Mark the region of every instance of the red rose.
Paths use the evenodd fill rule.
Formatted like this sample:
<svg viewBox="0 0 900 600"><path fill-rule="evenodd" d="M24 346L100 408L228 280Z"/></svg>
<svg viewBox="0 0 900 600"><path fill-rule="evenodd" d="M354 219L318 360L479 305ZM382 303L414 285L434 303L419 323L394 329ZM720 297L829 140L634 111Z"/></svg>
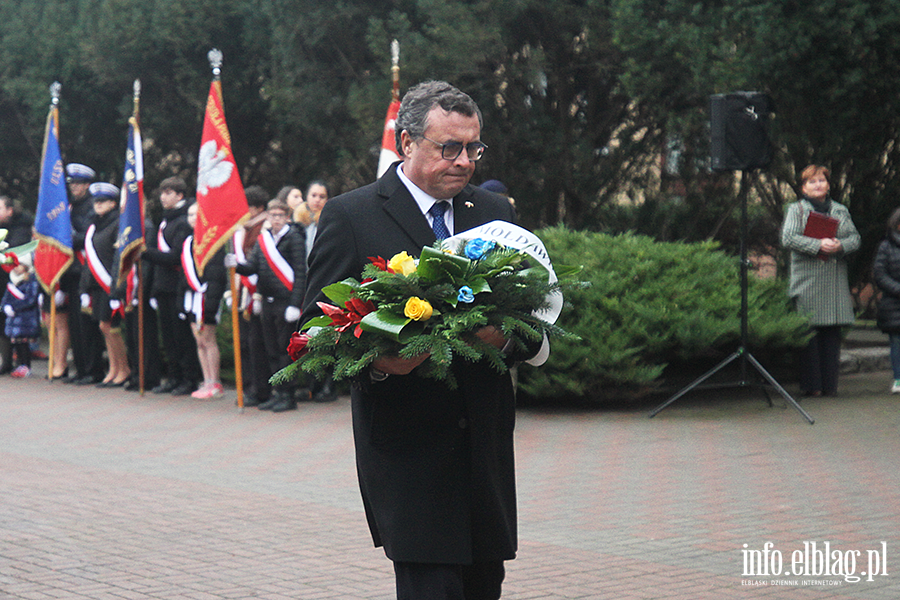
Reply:
<svg viewBox="0 0 900 600"><path fill-rule="evenodd" d="M395 271L388 266L388 261L380 256L374 257L367 257L371 262L375 266L382 271L385 271L389 273L394 273Z"/></svg>
<svg viewBox="0 0 900 600"><path fill-rule="evenodd" d="M8 273L12 271L15 267L19 265L19 261L17 255L11 252L7 252L6 254L0 255L2 267L4 271Z"/></svg>
<svg viewBox="0 0 900 600"><path fill-rule="evenodd" d="M363 331L360 324L363 317L368 314L375 311L376 307L372 301L363 301L356 297L354 297L345 303L348 313L353 315L352 322L357 324L354 330L354 336L359 339Z"/></svg>
<svg viewBox="0 0 900 600"><path fill-rule="evenodd" d="M298 360L308 352L307 347L310 337L307 333L296 332L292 334L287 350L287 351L293 361Z"/></svg>

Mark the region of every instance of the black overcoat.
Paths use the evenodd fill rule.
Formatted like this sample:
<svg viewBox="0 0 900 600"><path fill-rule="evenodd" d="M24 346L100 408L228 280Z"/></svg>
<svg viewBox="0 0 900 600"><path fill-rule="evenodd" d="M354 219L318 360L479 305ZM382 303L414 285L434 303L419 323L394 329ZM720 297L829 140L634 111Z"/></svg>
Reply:
<svg viewBox="0 0 900 600"><path fill-rule="evenodd" d="M900 334L900 233L895 231L889 233L879 246L873 265L873 273L875 281L882 294L877 307L877 325L884 333Z"/></svg>
<svg viewBox="0 0 900 600"><path fill-rule="evenodd" d="M143 258L154 266L152 277L151 298L166 294L176 295L183 273L181 262L181 255L184 241L193 231L187 220L187 211L193 201L185 201L180 207L163 210L162 220L156 230L156 239L153 244L148 244L146 251L142 254ZM159 247L159 233L160 229L165 243L169 246L168 250Z"/></svg>
<svg viewBox="0 0 900 600"><path fill-rule="evenodd" d="M509 373L501 375L486 364L460 361L452 367L459 385L457 390L418 375L391 376L382 382L371 382L367 376L355 382L351 390L353 426L359 484L374 545L383 546L388 557L395 561L457 564L514 558L517 545L513 436L515 420L514 393ZM349 277L358 278L369 257L378 256L388 259L404 250L415 257L436 238L422 213L396 173L396 164L374 183L330 200L321 213L316 240L310 255L307 292L304 303L304 320L322 313L314 303L327 300L321 293L322 287ZM514 221L515 212L506 198L469 185L453 199L455 234L494 220Z"/></svg>

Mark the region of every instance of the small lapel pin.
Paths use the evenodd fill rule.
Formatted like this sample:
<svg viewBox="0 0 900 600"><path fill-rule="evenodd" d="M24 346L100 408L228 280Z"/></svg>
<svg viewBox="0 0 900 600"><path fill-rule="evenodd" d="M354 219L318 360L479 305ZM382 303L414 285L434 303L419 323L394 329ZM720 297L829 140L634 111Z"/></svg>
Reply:
<svg viewBox="0 0 900 600"><path fill-rule="evenodd" d="M466 200L465 205L467 208L471 208L474 206L472 202L467 201Z"/></svg>

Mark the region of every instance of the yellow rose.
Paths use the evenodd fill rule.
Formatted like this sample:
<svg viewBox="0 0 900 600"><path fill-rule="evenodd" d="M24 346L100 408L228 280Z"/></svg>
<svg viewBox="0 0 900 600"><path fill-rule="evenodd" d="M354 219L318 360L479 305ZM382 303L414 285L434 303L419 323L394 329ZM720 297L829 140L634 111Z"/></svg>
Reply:
<svg viewBox="0 0 900 600"><path fill-rule="evenodd" d="M428 301L417 297L410 297L407 302L404 309L404 315L416 321L424 321L431 318L433 311L432 307Z"/></svg>
<svg viewBox="0 0 900 600"><path fill-rule="evenodd" d="M397 254L390 259L388 266L393 272L408 276L416 271L416 265L415 260L404 251Z"/></svg>

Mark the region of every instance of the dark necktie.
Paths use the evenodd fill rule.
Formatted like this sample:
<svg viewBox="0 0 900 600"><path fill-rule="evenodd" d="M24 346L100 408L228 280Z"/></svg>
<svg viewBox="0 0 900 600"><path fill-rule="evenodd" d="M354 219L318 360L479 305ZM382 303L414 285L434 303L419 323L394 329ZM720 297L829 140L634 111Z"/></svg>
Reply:
<svg viewBox="0 0 900 600"><path fill-rule="evenodd" d="M444 216L447 206L446 202L442 201L434 203L427 213L433 217L432 228L438 241L450 237L450 233L445 223Z"/></svg>

